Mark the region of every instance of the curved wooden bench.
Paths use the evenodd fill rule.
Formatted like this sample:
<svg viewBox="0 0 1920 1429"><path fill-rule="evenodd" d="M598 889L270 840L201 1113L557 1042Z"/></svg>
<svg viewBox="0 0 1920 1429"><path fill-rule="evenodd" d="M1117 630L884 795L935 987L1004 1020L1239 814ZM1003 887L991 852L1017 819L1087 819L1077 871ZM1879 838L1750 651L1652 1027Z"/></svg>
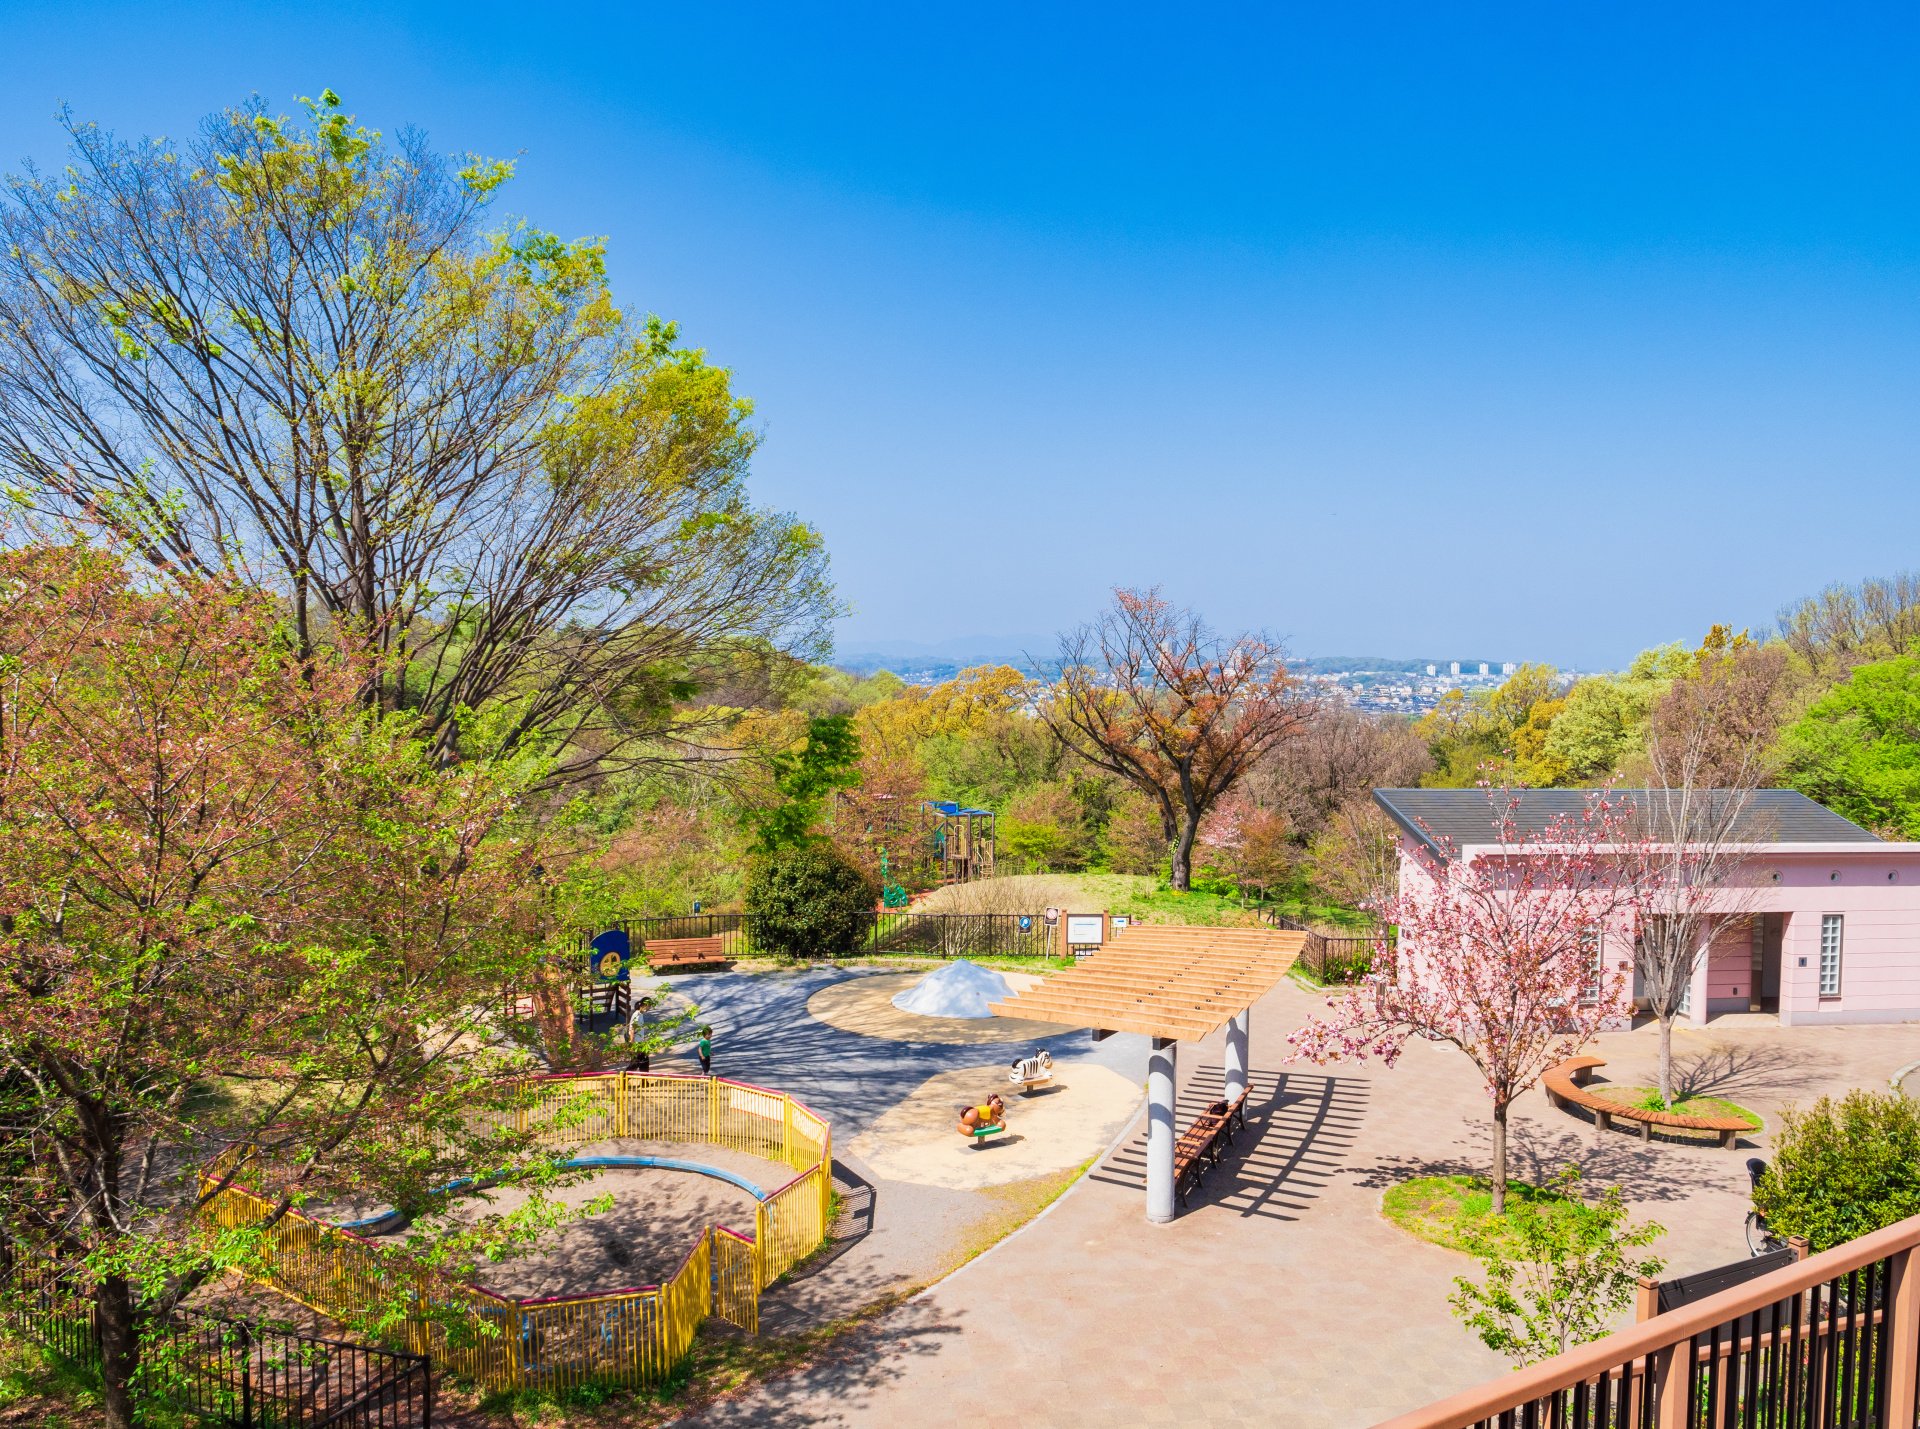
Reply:
<svg viewBox="0 0 1920 1429"><path fill-rule="evenodd" d="M1600 1098L1583 1089L1594 1070L1607 1064L1599 1057L1574 1057L1557 1064L1542 1075L1542 1084L1552 1104L1561 1109L1576 1105L1592 1112L1600 1130L1610 1130L1616 1117L1637 1124L1641 1138L1648 1141L1655 1126L1673 1129L1709 1131L1716 1133L1723 1148L1733 1149L1740 1134L1754 1130L1744 1118L1695 1116L1637 1107Z"/></svg>

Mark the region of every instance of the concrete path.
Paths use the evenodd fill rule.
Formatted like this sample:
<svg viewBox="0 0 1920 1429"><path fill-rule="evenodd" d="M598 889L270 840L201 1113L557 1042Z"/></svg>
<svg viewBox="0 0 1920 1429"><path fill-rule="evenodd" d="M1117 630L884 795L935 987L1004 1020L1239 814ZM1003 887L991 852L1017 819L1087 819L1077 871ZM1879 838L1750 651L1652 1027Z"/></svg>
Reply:
<svg viewBox="0 0 1920 1429"><path fill-rule="evenodd" d="M700 1425L1273 1425L1362 1426L1505 1371L1505 1365L1453 1322L1445 1304L1454 1276L1473 1269L1466 1258L1411 1239L1378 1215L1383 1189L1409 1176L1447 1170L1484 1171L1489 1140L1484 1095L1470 1066L1453 1048L1416 1041L1394 1069L1368 1064L1322 1069L1284 1066L1285 1036L1320 1000L1286 983L1254 1010L1252 1146L1243 1143L1186 1214L1165 1228L1146 1225L1137 1134L1033 1225L881 1321L839 1356L699 1415ZM1571 1159L1593 1184L1621 1183L1637 1211L1670 1229L1659 1247L1677 1274L1744 1257L1745 1157L1764 1153L1765 1133L1740 1151L1641 1141L1552 1110L1537 1091L1524 1098L1514 1118L1515 1175L1543 1175ZM1920 1026L1681 1033L1680 1058L1694 1089L1726 1096L1768 1115L1784 1102L1859 1085L1883 1088L1892 1071L1920 1056ZM1595 1047L1615 1081L1644 1080L1654 1061L1651 1032L1603 1036ZM1212 1096L1221 1079L1219 1040L1182 1050L1182 1118ZM1135 1045L1133 1075L1143 1075L1144 1051Z"/></svg>

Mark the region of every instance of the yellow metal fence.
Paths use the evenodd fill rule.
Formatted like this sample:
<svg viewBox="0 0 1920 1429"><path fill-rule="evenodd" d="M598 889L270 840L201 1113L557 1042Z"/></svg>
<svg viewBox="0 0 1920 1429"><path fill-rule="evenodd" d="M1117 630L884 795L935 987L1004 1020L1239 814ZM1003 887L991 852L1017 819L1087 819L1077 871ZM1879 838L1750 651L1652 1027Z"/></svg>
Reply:
<svg viewBox="0 0 1920 1429"><path fill-rule="evenodd" d="M658 1286L612 1294L521 1300L459 1282L349 1233L291 1211L266 1230L260 1271L269 1284L324 1314L361 1323L404 1304L403 1324L390 1335L490 1389L563 1389L588 1382L638 1384L662 1381L690 1347L700 1322L711 1312L757 1334L759 1294L825 1240L831 1195L831 1132L825 1120L784 1093L720 1079L620 1072L532 1079L515 1114L519 1128L550 1149L565 1149L618 1138L717 1145L785 1164L800 1173L757 1205L753 1238L717 1226L702 1233L674 1275ZM257 1224L271 1216L274 1203L239 1185L227 1185L209 1200L203 1214L227 1230ZM235 1164L228 1152L209 1169L210 1181Z"/></svg>

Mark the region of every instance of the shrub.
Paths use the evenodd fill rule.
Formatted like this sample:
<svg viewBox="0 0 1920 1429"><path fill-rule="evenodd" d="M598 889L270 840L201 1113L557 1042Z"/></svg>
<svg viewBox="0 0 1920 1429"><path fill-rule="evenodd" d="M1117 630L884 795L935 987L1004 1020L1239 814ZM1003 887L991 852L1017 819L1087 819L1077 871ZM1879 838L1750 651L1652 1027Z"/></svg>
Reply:
<svg viewBox="0 0 1920 1429"><path fill-rule="evenodd" d="M1481 1261L1486 1277L1484 1284L1458 1276L1449 1303L1456 1316L1488 1346L1521 1368L1604 1336L1634 1298L1639 1277L1657 1275L1666 1264L1661 1258L1640 1253L1665 1230L1654 1222L1628 1223L1621 1188L1609 1187L1599 1201L1581 1205L1579 1168L1568 1164L1541 1196L1511 1202L1503 1226L1471 1229L1467 1235L1469 1250Z"/></svg>
<svg viewBox="0 0 1920 1429"><path fill-rule="evenodd" d="M864 932L880 893L874 882L836 847L823 841L774 851L756 860L749 872L744 902L757 949L798 960L831 957L852 951Z"/></svg>
<svg viewBox="0 0 1920 1429"><path fill-rule="evenodd" d="M1807 1110L1791 1106L1782 1112L1771 1163L1754 1194L1755 1203L1777 1237L1805 1236L1815 1252L1823 1250L1920 1213L1920 1103L1903 1094L1854 1090L1838 1102L1824 1097Z"/></svg>

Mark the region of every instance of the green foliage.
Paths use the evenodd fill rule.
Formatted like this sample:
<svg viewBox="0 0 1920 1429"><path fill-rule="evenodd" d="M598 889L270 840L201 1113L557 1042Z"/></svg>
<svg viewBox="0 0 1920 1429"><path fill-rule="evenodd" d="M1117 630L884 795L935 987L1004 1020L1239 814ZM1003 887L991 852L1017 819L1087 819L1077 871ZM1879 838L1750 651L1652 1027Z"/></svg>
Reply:
<svg viewBox="0 0 1920 1429"><path fill-rule="evenodd" d="M1092 842L1083 805L1069 785L1059 782L1047 782L1031 787L1009 803L996 828L1000 856L1020 868L1030 871L1074 871L1086 866Z"/></svg>
<svg viewBox="0 0 1920 1429"><path fill-rule="evenodd" d="M1793 787L1849 818L1902 839L1920 839L1920 656L1907 655L1860 667L1812 705L1783 738L1784 776Z"/></svg>
<svg viewBox="0 0 1920 1429"><path fill-rule="evenodd" d="M780 799L769 807L747 810L746 823L754 831L753 852L760 855L801 846L813 838L813 831L833 791L855 785L861 745L848 714L810 718L804 743L799 750L774 754L769 761Z"/></svg>
<svg viewBox="0 0 1920 1429"><path fill-rule="evenodd" d="M1660 685L1649 681L1595 676L1578 682L1568 694L1563 706L1554 717L1544 742L1544 752L1573 780L1597 780L1617 769L1624 758L1644 744L1647 716Z"/></svg>
<svg viewBox="0 0 1920 1429"><path fill-rule="evenodd" d="M749 871L744 908L750 919L756 948L779 956L809 960L843 955L853 950L874 907L879 891L867 876L831 843L817 842L778 848L757 858Z"/></svg>
<svg viewBox="0 0 1920 1429"><path fill-rule="evenodd" d="M1665 1264L1658 1256L1635 1256L1665 1231L1652 1222L1628 1223L1623 1195L1616 1185L1577 1215L1556 1214L1538 1197L1511 1200L1500 1235L1475 1230L1468 1235L1468 1249L1481 1261L1485 1277L1483 1284L1458 1276L1449 1303L1458 1319L1490 1348L1523 1367L1604 1336L1635 1295L1638 1277L1657 1275ZM1580 1172L1568 1164L1545 1190L1545 1199L1578 1204Z"/></svg>
<svg viewBox="0 0 1920 1429"><path fill-rule="evenodd" d="M1920 1213L1920 1103L1902 1093L1883 1093L1855 1089L1839 1101L1823 1097L1809 1109L1789 1107L1782 1114L1770 1164L1755 1192L1754 1201L1777 1236L1805 1235L1814 1251L1824 1250Z"/></svg>

